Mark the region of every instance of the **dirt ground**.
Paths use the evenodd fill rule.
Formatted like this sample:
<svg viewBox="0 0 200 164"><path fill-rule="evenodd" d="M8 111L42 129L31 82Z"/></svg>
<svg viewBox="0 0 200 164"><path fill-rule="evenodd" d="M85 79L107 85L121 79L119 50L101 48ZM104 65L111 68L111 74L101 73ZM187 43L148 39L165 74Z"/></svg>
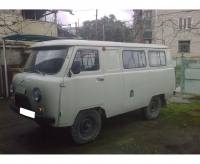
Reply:
<svg viewBox="0 0 200 164"><path fill-rule="evenodd" d="M159 117L155 120L151 121L147 121L142 118L139 110L107 119L103 121L102 127L99 135L95 141L81 146L76 145L71 138L69 128L44 129L39 126L33 121L17 115L10 110L9 107L10 99L0 99L0 153L3 154L199 154L200 152L200 97L196 96L195 97L179 96L180 95L174 97L167 102L167 108L162 109Z"/></svg>

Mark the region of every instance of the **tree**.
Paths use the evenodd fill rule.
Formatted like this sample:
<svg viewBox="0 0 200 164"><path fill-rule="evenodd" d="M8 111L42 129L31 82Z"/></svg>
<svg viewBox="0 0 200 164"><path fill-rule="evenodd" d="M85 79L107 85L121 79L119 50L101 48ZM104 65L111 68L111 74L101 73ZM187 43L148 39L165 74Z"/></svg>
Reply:
<svg viewBox="0 0 200 164"><path fill-rule="evenodd" d="M99 20L97 20L98 30L97 28L98 36L98 40L103 40L103 24L104 26L105 41L109 41L124 42L132 42L133 30L131 26L127 26L126 23L116 19L115 15L111 14L109 16L105 16L103 17ZM91 20L93 21L86 20L88 21L83 22L83 26L80 28L79 33L82 38L91 40L95 40L95 26L96 20Z"/></svg>

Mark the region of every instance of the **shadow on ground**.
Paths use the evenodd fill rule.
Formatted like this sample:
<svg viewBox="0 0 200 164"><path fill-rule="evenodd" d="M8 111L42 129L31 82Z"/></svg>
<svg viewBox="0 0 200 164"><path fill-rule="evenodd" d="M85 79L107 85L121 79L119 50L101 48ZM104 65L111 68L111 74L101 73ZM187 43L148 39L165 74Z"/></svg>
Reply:
<svg viewBox="0 0 200 164"><path fill-rule="evenodd" d="M167 108L162 109L159 117L155 120L151 121L147 121L143 119L138 110L128 113L103 120L102 128L99 135L95 141L81 146L76 145L73 141L70 134L70 128L56 128L46 129L42 128L32 121L28 119L18 116L9 109L9 104L10 100L5 99L0 101L0 153L11 154L199 154L200 152L199 146L200 142L200 105L199 100L191 100L191 97L182 97L182 99L189 101L189 103L177 102L174 101L175 98L170 99L167 104Z"/></svg>

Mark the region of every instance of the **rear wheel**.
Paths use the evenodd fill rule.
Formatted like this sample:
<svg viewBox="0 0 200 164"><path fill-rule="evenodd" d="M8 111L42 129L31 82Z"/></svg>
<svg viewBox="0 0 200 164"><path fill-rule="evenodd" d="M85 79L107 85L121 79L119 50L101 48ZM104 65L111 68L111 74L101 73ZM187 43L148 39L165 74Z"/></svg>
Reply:
<svg viewBox="0 0 200 164"><path fill-rule="evenodd" d="M99 133L101 126L101 117L98 111L96 110L87 110L80 112L77 116L75 120L73 125L71 127L71 134L73 139L76 143L80 145L86 143L93 141L97 136Z"/></svg>
<svg viewBox="0 0 200 164"><path fill-rule="evenodd" d="M157 97L153 97L150 102L148 106L141 109L141 111L144 117L148 120L152 120L157 118L160 112L161 106L161 100L159 96L155 96Z"/></svg>

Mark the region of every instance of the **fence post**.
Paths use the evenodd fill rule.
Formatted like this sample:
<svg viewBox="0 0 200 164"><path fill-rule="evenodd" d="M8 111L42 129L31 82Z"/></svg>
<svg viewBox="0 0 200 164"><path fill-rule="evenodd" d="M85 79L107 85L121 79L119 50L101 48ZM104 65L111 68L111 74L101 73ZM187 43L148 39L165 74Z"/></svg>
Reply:
<svg viewBox="0 0 200 164"><path fill-rule="evenodd" d="M183 95L185 90L185 58L183 53L182 52L181 61L181 95Z"/></svg>

